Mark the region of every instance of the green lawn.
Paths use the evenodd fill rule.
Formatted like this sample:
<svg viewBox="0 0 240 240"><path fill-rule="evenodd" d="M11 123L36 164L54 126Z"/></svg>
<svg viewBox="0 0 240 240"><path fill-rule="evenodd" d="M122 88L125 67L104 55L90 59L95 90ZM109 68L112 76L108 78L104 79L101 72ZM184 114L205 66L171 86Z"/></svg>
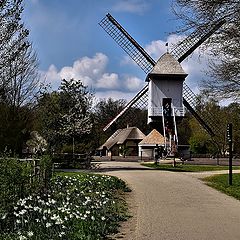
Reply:
<svg viewBox="0 0 240 240"><path fill-rule="evenodd" d="M220 174L222 175L217 175L205 178L203 180L207 185L212 187L220 191L237 199L240 200L240 174L233 174L233 185L231 186L229 185L228 180L228 174Z"/></svg>
<svg viewBox="0 0 240 240"><path fill-rule="evenodd" d="M160 170L170 171L185 172L193 172L210 171L223 170L227 170L228 168L228 166L222 166L204 165L190 165L182 164L184 165L177 164L176 167L174 167L170 164L163 164L147 163L143 163L142 165ZM240 167L238 167L234 166L233 169L240 169Z"/></svg>

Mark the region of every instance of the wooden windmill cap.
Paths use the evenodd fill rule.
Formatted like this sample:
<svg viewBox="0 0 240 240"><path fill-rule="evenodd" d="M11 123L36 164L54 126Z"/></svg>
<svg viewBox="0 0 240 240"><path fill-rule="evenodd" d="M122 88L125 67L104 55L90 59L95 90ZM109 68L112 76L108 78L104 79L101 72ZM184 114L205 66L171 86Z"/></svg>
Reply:
<svg viewBox="0 0 240 240"><path fill-rule="evenodd" d="M171 76L180 77L180 79L185 78L189 74L186 74L179 62L174 58L174 56L169 53L166 53L161 56L152 70L148 75L146 79L146 81L149 81L149 77L154 76Z"/></svg>

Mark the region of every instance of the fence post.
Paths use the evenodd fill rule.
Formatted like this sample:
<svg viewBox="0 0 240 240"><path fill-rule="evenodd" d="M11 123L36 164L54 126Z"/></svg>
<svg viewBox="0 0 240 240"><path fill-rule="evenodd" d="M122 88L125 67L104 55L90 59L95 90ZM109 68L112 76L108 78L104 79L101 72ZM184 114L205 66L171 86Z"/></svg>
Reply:
<svg viewBox="0 0 240 240"><path fill-rule="evenodd" d="M227 138L229 146L229 185L232 185L232 123L229 123L227 126Z"/></svg>

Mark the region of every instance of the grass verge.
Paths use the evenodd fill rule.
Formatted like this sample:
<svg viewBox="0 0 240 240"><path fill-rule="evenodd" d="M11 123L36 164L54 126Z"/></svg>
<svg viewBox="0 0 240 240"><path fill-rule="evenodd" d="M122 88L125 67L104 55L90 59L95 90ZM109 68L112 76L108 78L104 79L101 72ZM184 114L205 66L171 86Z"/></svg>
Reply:
<svg viewBox="0 0 240 240"><path fill-rule="evenodd" d="M18 200L11 212L0 213L0 239L10 240L17 239L23 240L30 239L34 240L41 239L55 239L53 240L64 239L94 240L107 239L108 235L116 232L120 222L128 219L126 202L124 200L124 192L129 191L129 189L123 181L115 177L104 175L100 175L76 173L58 173L51 181L49 190L43 194L33 194L25 198Z"/></svg>
<svg viewBox="0 0 240 240"><path fill-rule="evenodd" d="M207 185L216 189L222 192L239 200L240 200L240 175L238 174L233 174L233 185L230 186L228 182L228 174L220 174L222 175L217 175L204 178L203 180Z"/></svg>
<svg viewBox="0 0 240 240"><path fill-rule="evenodd" d="M148 163L144 163L141 165L148 167L154 168L160 170L170 171L183 172L194 172L209 171L226 170L228 169L228 166L222 166L204 165L187 165L185 164L181 165L177 164L174 168L171 164L162 164ZM240 167L238 167L234 166L233 169L240 169Z"/></svg>

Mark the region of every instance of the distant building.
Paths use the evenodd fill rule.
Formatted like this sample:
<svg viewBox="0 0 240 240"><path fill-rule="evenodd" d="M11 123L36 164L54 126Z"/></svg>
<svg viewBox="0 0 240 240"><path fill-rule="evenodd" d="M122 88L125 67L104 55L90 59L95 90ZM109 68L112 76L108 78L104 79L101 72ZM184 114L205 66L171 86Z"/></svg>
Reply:
<svg viewBox="0 0 240 240"><path fill-rule="evenodd" d="M163 136L155 129L154 129L140 142L139 143L139 156L145 157L154 158L155 150L157 146L160 147L164 147L165 145L165 140Z"/></svg>
<svg viewBox="0 0 240 240"><path fill-rule="evenodd" d="M103 156L137 156L139 155L138 150L138 146L139 142L141 142L145 136L137 127L127 127L129 128L119 129L102 145L97 149L101 151L101 152Z"/></svg>

